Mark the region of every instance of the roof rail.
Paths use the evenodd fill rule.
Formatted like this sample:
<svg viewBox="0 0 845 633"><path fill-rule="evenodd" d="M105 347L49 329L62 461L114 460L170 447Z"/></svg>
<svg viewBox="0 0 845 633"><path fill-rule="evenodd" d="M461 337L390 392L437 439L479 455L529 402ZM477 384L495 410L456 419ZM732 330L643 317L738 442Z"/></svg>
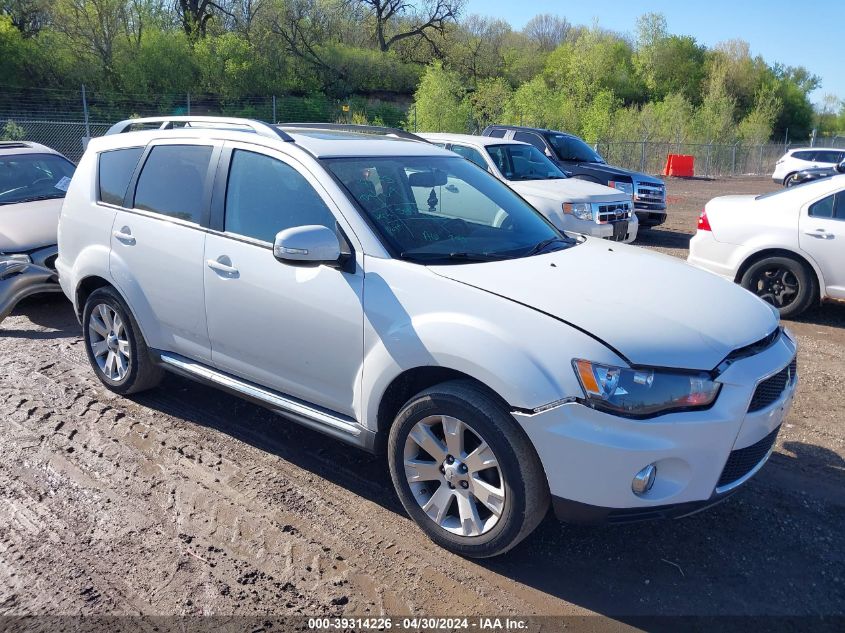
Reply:
<svg viewBox="0 0 845 633"><path fill-rule="evenodd" d="M398 128L382 126L336 123L283 123L276 126L282 129L290 128L297 129L326 130L332 131L351 132L366 134L392 136L408 140L429 143L426 139L407 131Z"/></svg>
<svg viewBox="0 0 845 633"><path fill-rule="evenodd" d="M149 117L123 120L111 126L105 135L117 134L129 131L133 125L160 124L159 129L173 129L175 123L183 123L187 127L193 127L202 128L204 124L239 126L248 128L258 135L281 140L287 142L294 142L293 138L278 128L264 122L245 118L208 116L192 116L171 116Z"/></svg>

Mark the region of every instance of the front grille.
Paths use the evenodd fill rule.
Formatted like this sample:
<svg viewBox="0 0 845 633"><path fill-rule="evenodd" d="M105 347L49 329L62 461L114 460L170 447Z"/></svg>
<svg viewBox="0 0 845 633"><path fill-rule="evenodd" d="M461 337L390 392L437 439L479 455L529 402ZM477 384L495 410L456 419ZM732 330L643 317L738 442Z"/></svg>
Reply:
<svg viewBox="0 0 845 633"><path fill-rule="evenodd" d="M797 358L793 358L789 365L773 376L765 380L758 385L755 391L747 412L753 412L761 410L772 404L780 398L787 386L793 382L797 374Z"/></svg>
<svg viewBox="0 0 845 633"><path fill-rule="evenodd" d="M663 204L665 201L665 188L656 186L638 183L636 187L636 201L655 204Z"/></svg>
<svg viewBox="0 0 845 633"><path fill-rule="evenodd" d="M620 202L618 203L604 203L596 205L595 211L596 221L601 224L620 220L629 219L632 214L630 202Z"/></svg>
<svg viewBox="0 0 845 633"><path fill-rule="evenodd" d="M735 450L731 452L717 484L717 488L733 483L745 476L763 460L773 445L777 437L780 425L761 440L747 447Z"/></svg>

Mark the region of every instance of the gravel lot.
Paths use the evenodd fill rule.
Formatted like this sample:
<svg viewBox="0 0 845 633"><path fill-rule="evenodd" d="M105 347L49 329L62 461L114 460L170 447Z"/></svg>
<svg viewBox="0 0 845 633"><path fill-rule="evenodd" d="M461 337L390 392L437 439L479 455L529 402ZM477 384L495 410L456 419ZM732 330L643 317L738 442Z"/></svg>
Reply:
<svg viewBox="0 0 845 633"><path fill-rule="evenodd" d="M785 423L770 464L744 490L712 510L682 520L598 528L563 527L550 518L527 541L500 559L476 563L453 556L429 543L402 512L383 465L374 458L285 421L251 404L170 375L158 390L128 399L114 396L100 386L89 369L70 305L58 297L27 301L0 328L0 614L336 614L379 615L603 614L623 620L628 616L663 614L822 614L845 614L845 449L842 426L845 415L845 305L829 305L789 325L799 335L801 382L793 411ZM775 186L767 179L669 181L671 219L663 228L644 233L639 243L683 258L701 206L717 194L762 192Z"/></svg>

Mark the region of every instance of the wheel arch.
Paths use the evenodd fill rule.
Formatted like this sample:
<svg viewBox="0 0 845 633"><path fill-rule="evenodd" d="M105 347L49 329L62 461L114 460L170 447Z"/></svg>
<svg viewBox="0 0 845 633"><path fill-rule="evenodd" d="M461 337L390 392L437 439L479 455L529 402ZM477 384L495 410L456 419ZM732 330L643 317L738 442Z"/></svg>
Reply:
<svg viewBox="0 0 845 633"><path fill-rule="evenodd" d="M382 394L378 404L376 419L377 424L376 445L376 452L383 453L386 449L387 441L390 429L398 413L405 403L415 395L427 389L443 383L455 380L464 380L469 381L486 393L500 404L507 410L513 409L500 394L480 380L459 370L441 366L418 366L403 371L392 379Z"/></svg>
<svg viewBox="0 0 845 633"><path fill-rule="evenodd" d="M735 283L740 283L743 276L748 269L755 263L768 257L785 257L793 259L806 266L813 272L813 278L817 285L817 293L819 298L823 296L825 285L823 276L821 270L809 259L805 256L793 250L782 248L765 248L748 255L738 268L734 279Z"/></svg>
<svg viewBox="0 0 845 633"><path fill-rule="evenodd" d="M794 170L789 172L783 177L782 182L782 186L786 186L787 181L792 177L796 175L800 170Z"/></svg>
<svg viewBox="0 0 845 633"><path fill-rule="evenodd" d="M120 293L113 283L103 277L96 275L89 275L79 281L74 292L75 298L74 302L77 319L81 322L85 304L88 298L97 289L108 286Z"/></svg>

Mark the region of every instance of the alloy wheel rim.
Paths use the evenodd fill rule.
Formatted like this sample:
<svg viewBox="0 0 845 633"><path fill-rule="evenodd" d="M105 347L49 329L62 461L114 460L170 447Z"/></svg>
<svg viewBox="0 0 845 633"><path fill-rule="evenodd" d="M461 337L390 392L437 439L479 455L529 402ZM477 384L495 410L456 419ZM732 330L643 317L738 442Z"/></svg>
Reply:
<svg viewBox="0 0 845 633"><path fill-rule="evenodd" d="M101 372L109 379L116 382L123 380L129 370L131 355L131 349L126 328L122 319L115 309L106 304L99 304L93 309L89 318L88 328L89 332L89 342L93 356Z"/></svg>
<svg viewBox="0 0 845 633"><path fill-rule="evenodd" d="M405 443L403 461L405 476L415 500L429 518L441 528L453 534L466 537L477 537L489 532L498 522L505 507L506 495L503 476L498 460L489 445L477 431L463 421L450 416L428 416L416 423L407 436Z"/></svg>
<svg viewBox="0 0 845 633"><path fill-rule="evenodd" d="M779 308L785 308L794 302L798 295L800 284L797 277L790 269L780 267L762 269L754 278L752 287L757 296Z"/></svg>

